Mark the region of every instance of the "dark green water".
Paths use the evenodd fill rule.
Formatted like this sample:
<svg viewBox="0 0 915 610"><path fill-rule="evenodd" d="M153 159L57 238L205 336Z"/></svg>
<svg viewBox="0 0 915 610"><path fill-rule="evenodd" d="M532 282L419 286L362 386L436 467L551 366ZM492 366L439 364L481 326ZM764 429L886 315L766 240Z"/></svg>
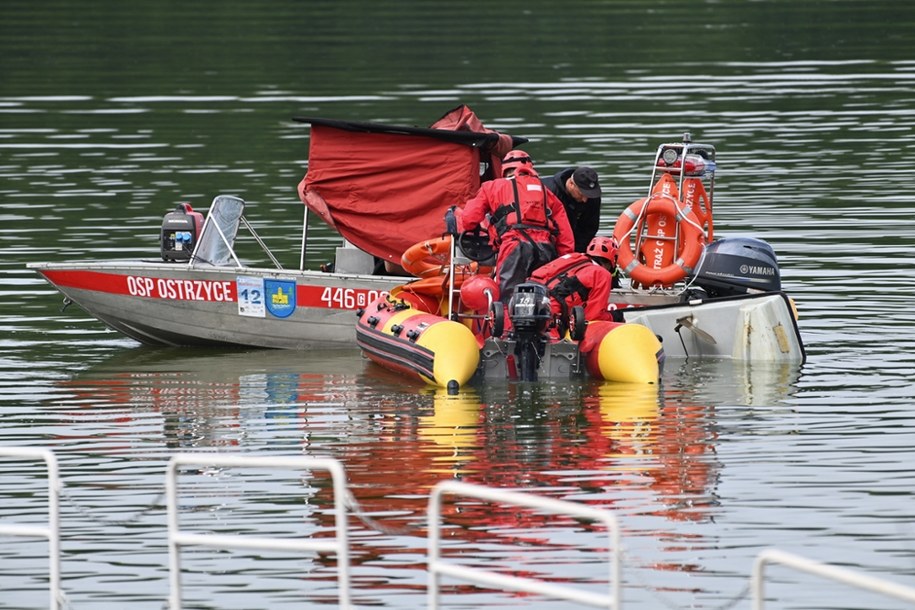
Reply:
<svg viewBox="0 0 915 610"><path fill-rule="evenodd" d="M915 428L914 204L910 188L915 174L915 5L886 2L417 2L75 2L11 0L0 12L0 444L53 447L70 494L63 507L64 588L73 608L162 607L168 594L164 511L158 508L115 526L156 500L168 456L180 450L329 455L343 460L359 504L392 530L382 533L357 521L356 605L411 609L425 604L423 515L430 485L451 477L503 487L538 487L545 494L615 509L624 527L626 608L751 606L742 592L756 552L770 545L907 584L915 582L911 457ZM482 387L453 402L379 371L354 354L272 354L150 350L105 329L73 307L60 313L60 296L27 268L29 261L157 256L160 218L180 200L205 209L217 193L240 194L258 231L287 264L296 265L301 206L294 189L306 170L309 132L290 117L304 115L426 126L461 102L473 107L487 126L523 136L542 174L586 162L602 174L604 228L645 191L654 147L688 132L718 148L715 233L753 235L771 243L780 257L784 287L797 302L809 362L799 369L688 362L668 363L661 386L650 391L590 383ZM188 608L298 608L316 585L325 600L327 567L311 557L284 563L243 553L227 558L205 553L188 562ZM44 545L6 539L0 549L0 608L45 607ZM257 483L253 507L222 489L205 515L239 529L282 530L300 522L268 499L285 488L272 478ZM802 578L800 585L769 588L781 608L902 608L872 596ZM42 480L0 467L1 519L27 519ZM577 546L589 536L569 526L553 533L571 547L553 556L562 577L603 577L592 556ZM329 229L314 225L310 267L327 260L337 243ZM513 603L510 595L451 596L450 608ZM513 562L540 561L544 556L519 545ZM480 530L498 532L505 524L480 514ZM549 601L523 600L539 609L558 607Z"/></svg>

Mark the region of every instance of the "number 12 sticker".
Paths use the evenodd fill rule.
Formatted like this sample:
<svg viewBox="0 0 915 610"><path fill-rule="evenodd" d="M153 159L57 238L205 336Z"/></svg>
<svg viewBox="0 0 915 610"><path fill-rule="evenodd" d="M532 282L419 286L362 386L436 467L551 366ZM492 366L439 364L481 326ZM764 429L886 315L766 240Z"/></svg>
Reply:
<svg viewBox="0 0 915 610"><path fill-rule="evenodd" d="M264 283L262 278L248 277L239 276L236 281L237 293L238 311L239 315L253 317L265 317L265 298Z"/></svg>

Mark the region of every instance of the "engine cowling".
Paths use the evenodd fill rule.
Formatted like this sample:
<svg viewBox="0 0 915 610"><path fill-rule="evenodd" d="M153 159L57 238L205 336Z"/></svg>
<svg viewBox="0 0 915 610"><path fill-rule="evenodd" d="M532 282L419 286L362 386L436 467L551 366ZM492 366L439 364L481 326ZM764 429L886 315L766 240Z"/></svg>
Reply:
<svg viewBox="0 0 915 610"><path fill-rule="evenodd" d="M695 279L693 284L704 289L711 297L740 295L752 292L768 292L781 290L780 273L776 255L772 247L765 241L749 237L730 237L717 240L706 246L706 250L698 265L695 273L690 276Z"/></svg>

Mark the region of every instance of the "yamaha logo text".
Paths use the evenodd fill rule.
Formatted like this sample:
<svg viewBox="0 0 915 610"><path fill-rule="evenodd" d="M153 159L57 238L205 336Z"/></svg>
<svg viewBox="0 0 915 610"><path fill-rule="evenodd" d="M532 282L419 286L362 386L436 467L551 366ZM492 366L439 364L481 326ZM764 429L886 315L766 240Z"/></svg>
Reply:
<svg viewBox="0 0 915 610"><path fill-rule="evenodd" d="M760 266L740 265L740 273L747 275L751 274L756 275L771 276L775 275L775 269L771 267Z"/></svg>

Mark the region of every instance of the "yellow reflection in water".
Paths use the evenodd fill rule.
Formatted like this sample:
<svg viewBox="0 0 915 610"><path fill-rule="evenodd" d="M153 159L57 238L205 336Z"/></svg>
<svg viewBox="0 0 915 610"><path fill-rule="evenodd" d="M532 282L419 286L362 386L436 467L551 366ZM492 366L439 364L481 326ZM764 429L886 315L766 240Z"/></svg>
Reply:
<svg viewBox="0 0 915 610"><path fill-rule="evenodd" d="M598 396L601 418L601 433L613 442L613 446L616 450L607 454L608 458L622 458L653 453L652 449L657 441L657 423L660 411L659 402L659 385L604 383L598 387ZM632 464L625 464L626 469L632 468Z"/></svg>
<svg viewBox="0 0 915 610"><path fill-rule="evenodd" d="M437 388L434 393L432 414L419 417L418 437L430 444L423 450L435 454L431 456L430 472L446 473L450 476L461 472L460 465L473 459L472 451L478 444L477 436L481 409L481 398L473 389L464 389L457 395L449 395L445 389Z"/></svg>

